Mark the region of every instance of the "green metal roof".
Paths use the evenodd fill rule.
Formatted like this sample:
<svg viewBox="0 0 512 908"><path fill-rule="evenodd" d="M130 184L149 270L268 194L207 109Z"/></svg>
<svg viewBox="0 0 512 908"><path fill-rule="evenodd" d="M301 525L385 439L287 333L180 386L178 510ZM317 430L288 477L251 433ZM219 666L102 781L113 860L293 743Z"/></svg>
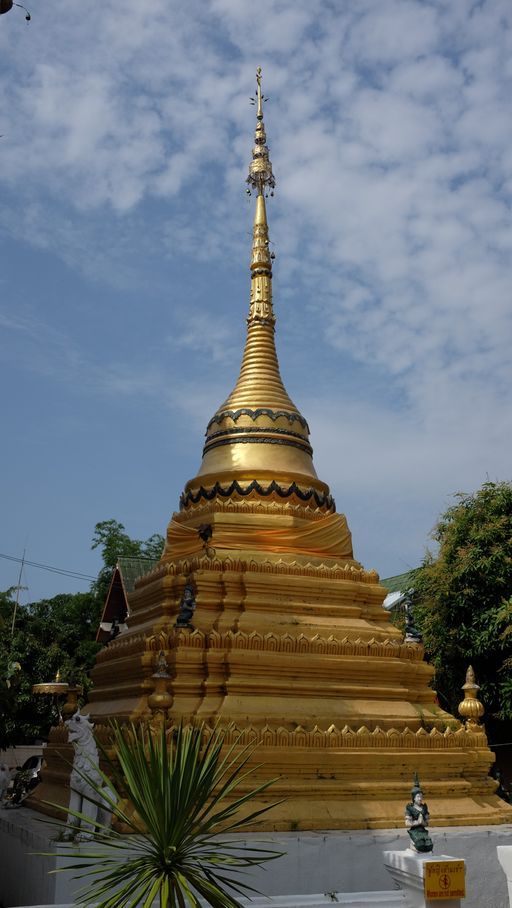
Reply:
<svg viewBox="0 0 512 908"><path fill-rule="evenodd" d="M380 580L381 585L385 587L390 592L404 592L414 587L414 579L416 572L419 569L416 568L402 574L393 576L385 579Z"/></svg>
<svg viewBox="0 0 512 908"><path fill-rule="evenodd" d="M123 582L126 592L132 592L134 589L135 581L140 577L150 572L158 563L159 559L132 558L128 557L121 557L118 560Z"/></svg>

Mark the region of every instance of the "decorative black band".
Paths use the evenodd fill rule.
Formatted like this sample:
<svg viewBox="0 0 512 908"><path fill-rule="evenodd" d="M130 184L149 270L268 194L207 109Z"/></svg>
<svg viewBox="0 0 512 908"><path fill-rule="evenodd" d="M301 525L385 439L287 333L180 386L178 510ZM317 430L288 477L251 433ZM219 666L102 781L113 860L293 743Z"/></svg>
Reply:
<svg viewBox="0 0 512 908"><path fill-rule="evenodd" d="M256 315L252 315L250 314L247 319L247 325L250 326L254 324L262 325L271 327L275 332L275 319L274 315L267 317Z"/></svg>
<svg viewBox="0 0 512 908"><path fill-rule="evenodd" d="M267 415L274 423L278 418L285 417L291 425L294 421L298 421L309 434L309 427L307 422L301 414L294 411L274 410L265 407L254 409L244 407L236 410L224 410L215 414L209 422L207 426L206 435L212 423L220 423L224 418L229 417L236 423L241 415L246 415L254 420L263 415Z"/></svg>
<svg viewBox="0 0 512 908"><path fill-rule="evenodd" d="M252 276L261 275L265 275L271 277L272 277L272 272L270 268L259 268L255 269L251 272Z"/></svg>
<svg viewBox="0 0 512 908"><path fill-rule="evenodd" d="M300 442L283 438L277 438L264 435L258 437L240 437L222 438L214 442L207 442L204 447L203 451L203 455L209 451L217 447L232 444L275 444L295 447L311 455L313 451L310 445L304 440Z"/></svg>
<svg viewBox="0 0 512 908"><path fill-rule="evenodd" d="M222 487L218 481L210 490L202 487L195 494L190 491L182 494L180 500L180 509L182 510L190 504L196 504L202 499L210 501L217 497L228 498L235 492L244 498L256 490L262 497L267 497L274 493L284 499L294 495L304 502L314 501L318 508L325 507L330 510L335 510L335 503L330 493L326 495L318 492L314 489L303 490L294 482L287 488L283 488L274 480L265 488L256 480L251 481L247 486L241 486L236 479L226 487Z"/></svg>
<svg viewBox="0 0 512 908"><path fill-rule="evenodd" d="M295 432L286 428L259 426L241 426L222 429L207 436L207 440L206 444L209 445L210 440L220 437L231 435L238 435L252 433L268 434L268 433L284 435L302 440L306 445L309 439L306 439L302 433Z"/></svg>

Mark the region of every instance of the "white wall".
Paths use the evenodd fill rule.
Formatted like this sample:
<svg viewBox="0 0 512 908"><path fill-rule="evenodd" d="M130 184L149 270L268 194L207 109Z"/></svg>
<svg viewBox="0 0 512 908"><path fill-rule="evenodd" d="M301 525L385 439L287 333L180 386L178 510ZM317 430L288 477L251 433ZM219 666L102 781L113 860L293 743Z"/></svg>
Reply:
<svg viewBox="0 0 512 908"><path fill-rule="evenodd" d="M405 829L383 831L267 833L247 835L240 841L264 841L277 850L286 852L285 856L256 871L248 881L263 894L274 896L289 895L291 891L301 895L332 892L349 894L363 891L389 891L393 886L383 864L383 851L407 848L409 840ZM63 864L63 846L56 846L56 857L44 859L27 854L36 851L48 851L50 833L38 814L28 808L16 810L0 810L0 860L2 864L0 879L0 900L6 907L45 904L65 904L71 902L79 885L66 873L47 875L56 860ZM468 827L437 829L431 825L430 830L434 843L434 854L448 854L456 858L465 858L467 865L467 894L463 908L509 908L506 879L497 859L496 846L512 843L512 826Z"/></svg>
<svg viewBox="0 0 512 908"><path fill-rule="evenodd" d="M0 762L10 767L18 767L22 765L29 756L36 755L41 755L45 745L21 745L16 747L12 747L5 750L0 750Z"/></svg>

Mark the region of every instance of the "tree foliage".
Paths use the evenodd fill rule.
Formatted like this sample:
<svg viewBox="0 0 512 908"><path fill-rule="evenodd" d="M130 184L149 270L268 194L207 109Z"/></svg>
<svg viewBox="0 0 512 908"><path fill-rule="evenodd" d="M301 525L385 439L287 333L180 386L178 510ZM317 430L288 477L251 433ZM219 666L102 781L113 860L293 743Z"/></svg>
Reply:
<svg viewBox="0 0 512 908"><path fill-rule="evenodd" d="M439 544L438 556L428 555L414 577L414 617L422 633L428 658L436 670L435 685L445 705L456 714L467 667L472 664L481 688L480 697L486 708L487 721L512 719L512 681L510 674L512 661L512 482L487 482L474 495L458 493L456 503L442 515L433 532L433 537Z"/></svg>
<svg viewBox="0 0 512 908"><path fill-rule="evenodd" d="M126 532L123 524L113 519L109 519L96 524L92 542L92 549L100 548L104 564L92 586L94 592L104 601L107 595L113 571L119 558L124 557L158 560L163 552L164 538L159 534L154 534L145 540L132 539Z"/></svg>
<svg viewBox="0 0 512 908"><path fill-rule="evenodd" d="M21 666L12 653L7 643L15 607L14 592L16 588L12 587L0 593L0 748L5 747L8 740L6 732L7 724L15 709L17 684L16 683L16 675L21 670Z"/></svg>
<svg viewBox="0 0 512 908"><path fill-rule="evenodd" d="M90 686L89 674L100 646L95 641L98 626L113 571L119 556L158 559L163 549L164 538L157 533L145 540L130 539L122 523L112 519L96 523L91 548L101 548L103 565L89 592L71 594L63 593L51 598L19 606L11 635L12 620L15 607L14 588L0 594L0 748L14 744L30 742L37 738L45 738L56 717L48 697L33 697L32 684L51 681L59 670L63 681L75 681L83 686L85 699Z"/></svg>
<svg viewBox="0 0 512 908"><path fill-rule="evenodd" d="M55 717L49 697L32 695L32 684L51 681L59 670L63 679L82 684L86 693L90 685L88 675L99 647L95 640L100 614L100 603L92 592L72 594L64 594L18 607L13 634L11 630L14 601L3 596L3 610L4 626L0 642L0 662L2 666L18 662L21 669L10 677L10 689L2 688L0 711L0 747L32 741L36 738L46 737Z"/></svg>

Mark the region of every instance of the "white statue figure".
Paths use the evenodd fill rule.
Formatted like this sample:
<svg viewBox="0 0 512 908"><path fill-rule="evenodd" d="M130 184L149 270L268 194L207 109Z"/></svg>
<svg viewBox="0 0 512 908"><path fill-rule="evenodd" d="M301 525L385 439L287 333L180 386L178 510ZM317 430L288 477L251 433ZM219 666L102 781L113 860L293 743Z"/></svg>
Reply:
<svg viewBox="0 0 512 908"><path fill-rule="evenodd" d="M68 810L80 812L86 819L80 820L70 812L67 819L68 825L81 828L73 837L78 841L91 840L96 821L106 826L110 821L110 811L107 801L101 797L100 793L92 788L85 776L103 789L101 776L98 770L98 751L93 732L93 723L86 717L77 712L65 723L68 729L68 741L73 744L75 753L70 781L70 800ZM96 802L101 800L104 806L100 809L90 799ZM70 832L67 837L71 839L74 835Z"/></svg>

